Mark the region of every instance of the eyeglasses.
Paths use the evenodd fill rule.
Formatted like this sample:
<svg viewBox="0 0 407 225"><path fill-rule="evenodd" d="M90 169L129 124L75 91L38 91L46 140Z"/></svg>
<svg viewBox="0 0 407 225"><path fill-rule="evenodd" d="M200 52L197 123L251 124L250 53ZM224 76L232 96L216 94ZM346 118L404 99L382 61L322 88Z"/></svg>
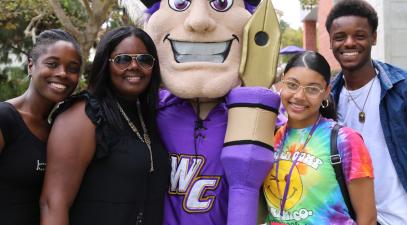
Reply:
<svg viewBox="0 0 407 225"><path fill-rule="evenodd" d="M285 89L289 92L294 94L298 92L299 88L302 88L307 96L311 98L315 98L319 97L320 94L324 92L325 89L315 86L303 86L296 82L287 80L282 80L284 81L280 81L284 84Z"/></svg>
<svg viewBox="0 0 407 225"><path fill-rule="evenodd" d="M155 59L152 55L148 54L119 54L121 55L117 55L113 58L110 58L109 61L114 63L119 69L124 70L128 68L132 63L133 60L135 60L137 64L138 65L142 68L146 70L148 70L152 69L154 65Z"/></svg>

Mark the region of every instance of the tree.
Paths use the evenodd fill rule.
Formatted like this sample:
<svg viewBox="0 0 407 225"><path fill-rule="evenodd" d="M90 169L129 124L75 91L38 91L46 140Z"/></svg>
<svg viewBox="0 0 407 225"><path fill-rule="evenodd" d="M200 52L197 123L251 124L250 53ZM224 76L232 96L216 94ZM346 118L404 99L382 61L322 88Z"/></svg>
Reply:
<svg viewBox="0 0 407 225"><path fill-rule="evenodd" d="M113 8L117 4L117 0L90 0L92 1L84 0L48 0L56 16L66 31L75 36L81 46L84 59L88 59L90 49L92 48L103 24L107 21Z"/></svg>
<svg viewBox="0 0 407 225"><path fill-rule="evenodd" d="M281 46L285 47L291 45L301 46L303 45L302 34L302 30L300 29L296 30L290 27L288 27L282 35Z"/></svg>
<svg viewBox="0 0 407 225"><path fill-rule="evenodd" d="M281 33L284 33L285 31L289 26L289 24L287 22L282 19L279 20L281 21L279 21Z"/></svg>
<svg viewBox="0 0 407 225"><path fill-rule="evenodd" d="M24 69L23 69L19 67L9 67L2 70L0 72L0 101L4 101L8 99L12 98L23 93L26 89L28 86L29 81L28 77L24 74Z"/></svg>
<svg viewBox="0 0 407 225"><path fill-rule="evenodd" d="M26 84L28 80L24 79L27 73L26 68L27 64L21 59L26 59L36 37L40 32L46 29L57 28L62 28L74 35L81 46L82 52L84 59L88 59L90 48L94 46L98 36L102 35L105 31L113 27L130 24L132 23L127 17L122 8L120 8L115 0L18 0L2 0L0 18L0 88L1 92L0 99L4 100L21 94L25 89L23 83ZM21 60L21 65L14 68L9 64L11 61L10 54L16 59L19 65ZM86 77L89 66L85 64L85 69L84 73ZM81 80L81 89L86 86L85 81Z"/></svg>
<svg viewBox="0 0 407 225"><path fill-rule="evenodd" d="M2 0L0 18L0 102L22 94L28 85L27 73L26 69L27 65L26 59L33 44L33 40L37 34L43 30L61 26L56 17L52 14L52 10L49 5L45 0Z"/></svg>
<svg viewBox="0 0 407 225"><path fill-rule="evenodd" d="M282 38L281 43L282 48L286 47L290 45L301 46L303 46L303 34L301 29L296 30L288 26L282 34ZM282 62L287 62L288 60L291 56L282 55Z"/></svg>
<svg viewBox="0 0 407 225"><path fill-rule="evenodd" d="M54 27L61 27L56 17L52 14L52 10L47 2L43 0L4 0L1 5L2 9L0 16L0 63L10 63L9 54L14 54L20 61L22 56L27 56L29 49L31 49L35 35L42 30Z"/></svg>
<svg viewBox="0 0 407 225"><path fill-rule="evenodd" d="M318 4L318 0L299 0L301 5L303 9L311 9L316 5Z"/></svg>

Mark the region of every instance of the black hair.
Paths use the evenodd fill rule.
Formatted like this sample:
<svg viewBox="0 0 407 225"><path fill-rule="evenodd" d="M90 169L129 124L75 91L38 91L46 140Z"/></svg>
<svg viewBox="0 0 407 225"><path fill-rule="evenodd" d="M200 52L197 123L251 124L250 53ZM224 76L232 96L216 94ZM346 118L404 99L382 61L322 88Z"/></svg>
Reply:
<svg viewBox="0 0 407 225"><path fill-rule="evenodd" d="M325 58L320 54L316 52L310 51L305 51L294 56L289 60L285 68L284 73L285 75L291 68L298 67L304 67L312 70L316 72L321 75L324 79L328 87L330 83L331 76L331 72L329 64ZM321 106L319 111L323 117L332 119L337 120L336 108L331 96L329 96L328 100L329 102L328 107L324 108Z"/></svg>
<svg viewBox="0 0 407 225"><path fill-rule="evenodd" d="M153 41L149 35L141 29L131 26L124 26L113 29L105 34L101 39L97 47L91 71L88 80L88 91L97 98L101 100L101 104L106 114L108 122L113 127L120 133L123 129L123 125L120 113L117 106L117 101L110 78L109 63L109 59L111 54L117 46L126 38L132 36L139 38L143 42L149 53L155 58L155 62L152 71L151 79L145 91L138 96L140 102L142 113L149 131L154 134L156 130L156 124L155 120L156 116L156 110L158 102L158 93L161 81L159 64L156 47Z"/></svg>
<svg viewBox="0 0 407 225"><path fill-rule="evenodd" d="M32 60L33 63L37 62L38 58L43 54L46 53L47 48L51 45L59 41L65 41L71 43L77 51L80 58L80 62L82 65L82 56L80 47L77 41L72 35L65 31L60 29L50 29L42 32L39 35L36 39L36 41L29 55L29 59Z"/></svg>
<svg viewBox="0 0 407 225"><path fill-rule="evenodd" d="M376 32L378 25L378 18L377 13L373 7L370 4L363 0L343 0L335 4L328 15L326 21L325 26L329 34L333 21L336 19L343 16L357 16L362 17L367 19L373 33Z"/></svg>

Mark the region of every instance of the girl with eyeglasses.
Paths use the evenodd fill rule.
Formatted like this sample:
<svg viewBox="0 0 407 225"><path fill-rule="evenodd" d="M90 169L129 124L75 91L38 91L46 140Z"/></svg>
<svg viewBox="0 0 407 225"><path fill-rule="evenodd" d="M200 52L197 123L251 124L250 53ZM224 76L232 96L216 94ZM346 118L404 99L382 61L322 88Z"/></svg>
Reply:
<svg viewBox="0 0 407 225"><path fill-rule="evenodd" d="M336 123L333 119L336 118L333 104L330 100L330 68L328 63L319 53L308 51L293 57L287 64L280 84L281 90L281 99L288 115L288 122L277 131L275 138L275 164L263 184L264 195L268 208L267 224L319 224L323 225L338 224L356 224L360 225L375 224L376 213L373 188L373 170L370 156L360 135L348 127L340 127L338 135L335 141L340 158L331 159L331 132ZM333 164L341 162L343 175L350 198L350 202L356 215L356 220L352 219L350 210L347 206L337 180Z"/></svg>
<svg viewBox="0 0 407 225"><path fill-rule="evenodd" d="M169 169L168 153L163 147L158 136L155 119L160 79L160 74L156 49L152 40L143 30L128 26L114 29L104 35L97 47L87 90L65 101L56 112L57 116L49 138L47 160L48 167L45 176L45 181L41 198L41 225L87 225L91 224L104 225L162 225L164 194L168 187Z"/></svg>

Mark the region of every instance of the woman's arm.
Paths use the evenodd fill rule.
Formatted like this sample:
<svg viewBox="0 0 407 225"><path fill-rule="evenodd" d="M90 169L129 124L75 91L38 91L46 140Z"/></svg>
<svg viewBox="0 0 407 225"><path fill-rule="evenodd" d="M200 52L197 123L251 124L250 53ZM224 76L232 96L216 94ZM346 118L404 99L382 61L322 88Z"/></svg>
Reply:
<svg viewBox="0 0 407 225"><path fill-rule="evenodd" d="M357 225L377 225L376 218L377 214L376 210L374 192L374 185L373 178L359 178L357 179L352 179L348 185L348 190L350 197L352 206L353 206L357 219Z"/></svg>
<svg viewBox="0 0 407 225"><path fill-rule="evenodd" d="M50 134L47 146L47 163L44 184L40 200L41 212L41 225L69 225L69 210L75 198L80 186L84 174L95 152L96 145L95 126L85 113L85 102L79 102L57 117Z"/></svg>

